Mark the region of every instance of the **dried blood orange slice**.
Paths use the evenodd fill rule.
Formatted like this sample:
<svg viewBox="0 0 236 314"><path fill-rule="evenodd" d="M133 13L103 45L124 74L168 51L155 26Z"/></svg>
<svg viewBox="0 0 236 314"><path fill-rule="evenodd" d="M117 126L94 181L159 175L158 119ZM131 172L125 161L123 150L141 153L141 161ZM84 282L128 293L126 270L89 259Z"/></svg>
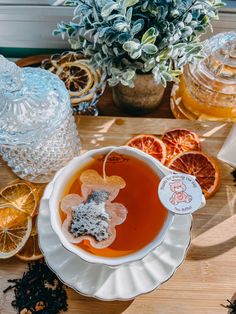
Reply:
<svg viewBox="0 0 236 314"><path fill-rule="evenodd" d="M196 133L193 132L183 128L176 128L178 129L173 129L168 131L163 134L162 139L162 140L166 147L166 163L168 163L171 159L177 155L182 152L189 151L199 151L201 150L200 143L199 139Z"/></svg>
<svg viewBox="0 0 236 314"><path fill-rule="evenodd" d="M6 205L11 205L15 208L22 212L31 216L33 216L35 213L37 206L38 200L37 195L36 193L28 183L22 182L17 182L12 184L11 184L6 187L0 191L0 207L5 205L4 204L4 200L6 201Z"/></svg>
<svg viewBox="0 0 236 314"><path fill-rule="evenodd" d="M132 139L128 141L126 145L130 146L131 147L139 149L157 159L164 164L166 159L166 148L163 142L155 136L151 135L145 135L141 134L132 138Z"/></svg>
<svg viewBox="0 0 236 314"><path fill-rule="evenodd" d="M0 259L8 258L13 256L19 251L20 251L25 244L29 237L31 232L32 226L32 218L26 215L13 207L2 207L0 210Z"/></svg>
<svg viewBox="0 0 236 314"><path fill-rule="evenodd" d="M38 234L36 222L36 218L33 218L33 224L30 236L27 241L23 247L16 255L19 259L26 261L33 261L41 259L43 256L40 250L38 243Z"/></svg>
<svg viewBox="0 0 236 314"><path fill-rule="evenodd" d="M190 151L181 153L175 157L168 163L168 167L173 170L179 172L186 173L192 175L194 175L199 183L206 198L208 198L214 194L218 189L220 185L221 177L220 171L217 164L212 158L205 154L201 152L193 151Z"/></svg>

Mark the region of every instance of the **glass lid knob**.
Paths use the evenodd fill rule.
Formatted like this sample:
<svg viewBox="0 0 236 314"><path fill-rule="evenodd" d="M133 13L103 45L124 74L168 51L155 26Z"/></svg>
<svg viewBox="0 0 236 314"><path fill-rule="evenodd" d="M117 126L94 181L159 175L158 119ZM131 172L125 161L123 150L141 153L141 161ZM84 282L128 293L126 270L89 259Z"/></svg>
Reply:
<svg viewBox="0 0 236 314"><path fill-rule="evenodd" d="M23 84L23 76L22 69L19 67L14 63L9 61L4 57L0 54L0 91L3 93L10 92L10 93L21 89Z"/></svg>

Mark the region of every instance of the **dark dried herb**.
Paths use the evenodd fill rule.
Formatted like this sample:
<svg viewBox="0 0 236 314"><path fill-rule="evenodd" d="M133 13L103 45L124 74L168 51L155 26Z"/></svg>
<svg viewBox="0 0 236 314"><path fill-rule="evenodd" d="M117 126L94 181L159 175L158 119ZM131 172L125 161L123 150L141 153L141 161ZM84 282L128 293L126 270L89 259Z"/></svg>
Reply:
<svg viewBox="0 0 236 314"><path fill-rule="evenodd" d="M235 183L236 181L236 169L234 169L231 173L234 179L233 180Z"/></svg>
<svg viewBox="0 0 236 314"><path fill-rule="evenodd" d="M227 308L231 309L230 310L229 314L236 314L236 300L232 301L231 301L227 299L227 302L230 304L226 305L223 305L223 307Z"/></svg>
<svg viewBox="0 0 236 314"><path fill-rule="evenodd" d="M7 280L9 282L14 284L5 289L4 293L12 289L14 289L15 298L12 302L12 306L17 309L19 314L57 314L63 311L67 311L68 307L67 300L67 294L64 285L59 281L57 277L47 266L44 262L37 262L35 263L29 264L29 270L22 275L24 276L20 279Z"/></svg>

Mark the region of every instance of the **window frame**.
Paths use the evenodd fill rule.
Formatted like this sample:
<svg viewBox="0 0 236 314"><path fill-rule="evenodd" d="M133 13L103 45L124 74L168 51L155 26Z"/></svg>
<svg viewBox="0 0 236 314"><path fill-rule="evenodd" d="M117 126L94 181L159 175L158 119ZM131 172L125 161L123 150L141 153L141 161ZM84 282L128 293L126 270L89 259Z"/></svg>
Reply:
<svg viewBox="0 0 236 314"><path fill-rule="evenodd" d="M72 17L74 8L73 7L57 6L50 5L49 2L55 2L56 0L19 0L22 1L29 2L30 1L31 5L16 5L9 4L9 1L13 2L17 0L0 0L0 29L1 47L5 49L11 48L30 49L68 49L69 45L67 40L62 40L60 36L54 37L51 35L53 30L60 21L70 21ZM236 31L236 0L227 2L231 2L235 2L235 8L230 7L225 7L220 10L220 20L213 23L214 32L229 31ZM42 2L48 1L48 5L33 5L31 4L39 1ZM205 38L212 35L209 30L203 38ZM2 5L3 1L8 2L8 5Z"/></svg>

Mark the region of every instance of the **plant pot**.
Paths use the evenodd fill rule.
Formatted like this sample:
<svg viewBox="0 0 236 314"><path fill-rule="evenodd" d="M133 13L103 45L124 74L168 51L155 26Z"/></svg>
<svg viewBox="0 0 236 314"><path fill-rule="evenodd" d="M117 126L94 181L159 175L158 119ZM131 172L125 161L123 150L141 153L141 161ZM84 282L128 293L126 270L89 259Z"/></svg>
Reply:
<svg viewBox="0 0 236 314"><path fill-rule="evenodd" d="M136 85L132 88L125 86L120 83L112 88L113 99L116 105L122 109L125 112L137 115L150 112L155 110L159 105L162 99L165 89L162 85L155 82L152 74L137 74L134 83Z"/></svg>

